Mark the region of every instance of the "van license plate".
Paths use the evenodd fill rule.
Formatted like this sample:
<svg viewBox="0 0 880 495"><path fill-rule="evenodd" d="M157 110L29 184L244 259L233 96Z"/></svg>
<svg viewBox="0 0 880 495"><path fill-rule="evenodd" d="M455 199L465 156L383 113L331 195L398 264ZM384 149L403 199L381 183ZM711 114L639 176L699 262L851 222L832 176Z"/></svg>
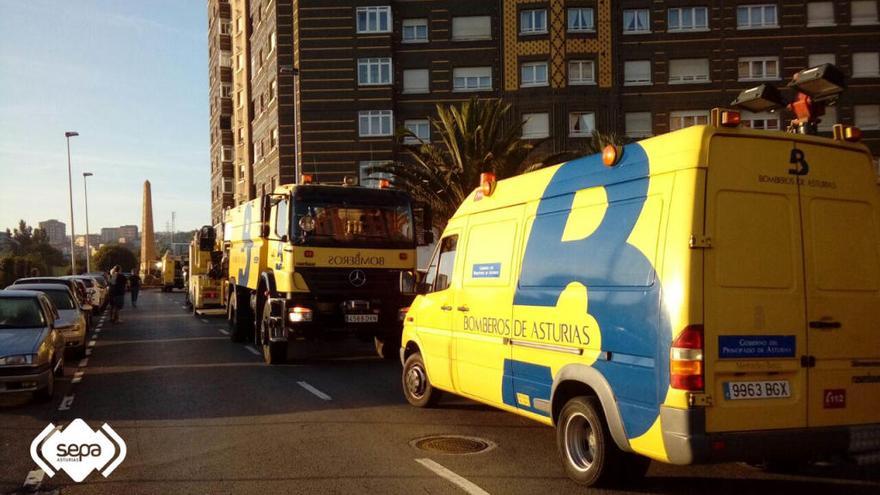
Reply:
<svg viewBox="0 0 880 495"><path fill-rule="evenodd" d="M346 323L374 323L378 322L379 315L374 314L349 314L345 315L345 319Z"/></svg>
<svg viewBox="0 0 880 495"><path fill-rule="evenodd" d="M724 391L725 399L730 400L761 399L765 399L786 398L791 396L789 381L785 380L780 380L776 381L729 382L724 382Z"/></svg>

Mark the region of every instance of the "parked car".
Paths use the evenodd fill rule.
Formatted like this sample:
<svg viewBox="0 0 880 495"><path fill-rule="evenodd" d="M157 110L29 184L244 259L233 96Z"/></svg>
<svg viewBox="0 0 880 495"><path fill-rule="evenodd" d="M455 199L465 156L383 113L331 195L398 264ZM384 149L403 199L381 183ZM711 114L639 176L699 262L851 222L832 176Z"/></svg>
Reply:
<svg viewBox="0 0 880 495"><path fill-rule="evenodd" d="M98 287L93 277L86 275L77 275L75 276L67 276L62 278L73 280L84 285L87 298L87 300L93 309L93 313L101 311L102 306L102 292Z"/></svg>
<svg viewBox="0 0 880 495"><path fill-rule="evenodd" d="M31 277L16 280L13 285L38 284L63 284L70 288L81 311L85 313L86 319L86 334L91 330L91 315L93 308L85 296L84 291L81 296L80 286L77 282L66 277Z"/></svg>
<svg viewBox="0 0 880 495"><path fill-rule="evenodd" d="M55 325L57 313L48 297L44 293L27 290L0 290L0 394L32 392L37 400L51 400L54 394L55 377L63 375L65 340Z"/></svg>
<svg viewBox="0 0 880 495"><path fill-rule="evenodd" d="M105 308L109 301L109 284L108 277L104 273L100 272L90 272L83 275L92 278L95 282L97 287L102 293L101 307L102 312Z"/></svg>
<svg viewBox="0 0 880 495"><path fill-rule="evenodd" d="M66 347L74 357L82 357L85 353L85 346L87 321L85 313L77 306L75 298L69 287L59 284L24 284L10 286L6 290L25 290L38 291L44 293L54 305L59 317L54 321L54 325L64 336Z"/></svg>

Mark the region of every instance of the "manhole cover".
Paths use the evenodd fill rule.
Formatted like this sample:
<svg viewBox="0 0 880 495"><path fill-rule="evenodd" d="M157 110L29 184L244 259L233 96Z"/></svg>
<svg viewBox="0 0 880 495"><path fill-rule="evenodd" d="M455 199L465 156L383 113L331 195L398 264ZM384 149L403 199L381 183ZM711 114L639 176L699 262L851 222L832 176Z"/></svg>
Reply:
<svg viewBox="0 0 880 495"><path fill-rule="evenodd" d="M418 449L433 453L460 455L483 453L494 448L495 444L489 440L473 437L454 435L440 435L421 438L412 441L411 445Z"/></svg>

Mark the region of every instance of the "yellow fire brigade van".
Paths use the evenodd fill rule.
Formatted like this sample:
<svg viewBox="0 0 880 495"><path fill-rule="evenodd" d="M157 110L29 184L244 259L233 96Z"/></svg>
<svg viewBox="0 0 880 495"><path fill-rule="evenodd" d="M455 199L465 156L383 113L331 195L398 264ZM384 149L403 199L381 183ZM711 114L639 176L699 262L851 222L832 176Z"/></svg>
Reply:
<svg viewBox="0 0 880 495"><path fill-rule="evenodd" d="M187 303L195 314L209 308L223 308L226 302L225 291L226 285L224 273L222 269L222 259L223 253L218 241L215 228L207 224L193 234L193 238L189 245L189 258L187 276Z"/></svg>
<svg viewBox="0 0 880 495"><path fill-rule="evenodd" d="M865 461L880 454L880 196L870 154L865 146L845 140L723 126L719 124L691 127L496 183L491 176L465 200L444 231L417 296L406 316L401 351L404 393L410 404L422 407L436 403L439 391L452 392L556 427L558 448L568 475L582 484L601 484L644 473L649 459L677 464L738 460L756 462L846 456Z"/></svg>
<svg viewBox="0 0 880 495"><path fill-rule="evenodd" d="M416 230L410 196L402 191L385 188L303 184L280 186L273 192L226 211L224 241L228 246L228 313L233 341L252 340L262 349L266 363L281 362L309 350L307 343L331 340L352 334L365 340L373 340L380 355L397 359L402 325L401 308L407 307L414 297ZM422 236L430 243L430 234Z"/></svg>
<svg viewBox="0 0 880 495"><path fill-rule="evenodd" d="M184 288L183 275L183 267L185 263L180 256L176 256L170 251L166 251L159 262L159 266L161 274L161 286L163 292L170 292L176 289L180 289Z"/></svg>

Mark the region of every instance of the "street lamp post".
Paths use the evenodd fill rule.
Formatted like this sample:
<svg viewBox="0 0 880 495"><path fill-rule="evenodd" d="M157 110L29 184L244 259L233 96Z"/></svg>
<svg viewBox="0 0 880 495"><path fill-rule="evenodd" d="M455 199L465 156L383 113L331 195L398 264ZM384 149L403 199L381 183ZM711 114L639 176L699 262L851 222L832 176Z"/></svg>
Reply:
<svg viewBox="0 0 880 495"><path fill-rule="evenodd" d="M75 257L75 252L74 245L75 239L74 218L72 196L72 174L70 154L70 138L72 137L79 136L79 133L74 131L66 131L65 135L67 143L68 172L69 180L69 200L70 214L71 236L70 246L71 252L70 251L71 261L71 274L76 276Z"/></svg>
<svg viewBox="0 0 880 495"><path fill-rule="evenodd" d="M93 173L89 172L83 172L84 189L85 207L86 235L85 239L86 253L86 273L91 273L90 264L90 234L89 227L88 208L87 185L87 177L93 176Z"/></svg>

